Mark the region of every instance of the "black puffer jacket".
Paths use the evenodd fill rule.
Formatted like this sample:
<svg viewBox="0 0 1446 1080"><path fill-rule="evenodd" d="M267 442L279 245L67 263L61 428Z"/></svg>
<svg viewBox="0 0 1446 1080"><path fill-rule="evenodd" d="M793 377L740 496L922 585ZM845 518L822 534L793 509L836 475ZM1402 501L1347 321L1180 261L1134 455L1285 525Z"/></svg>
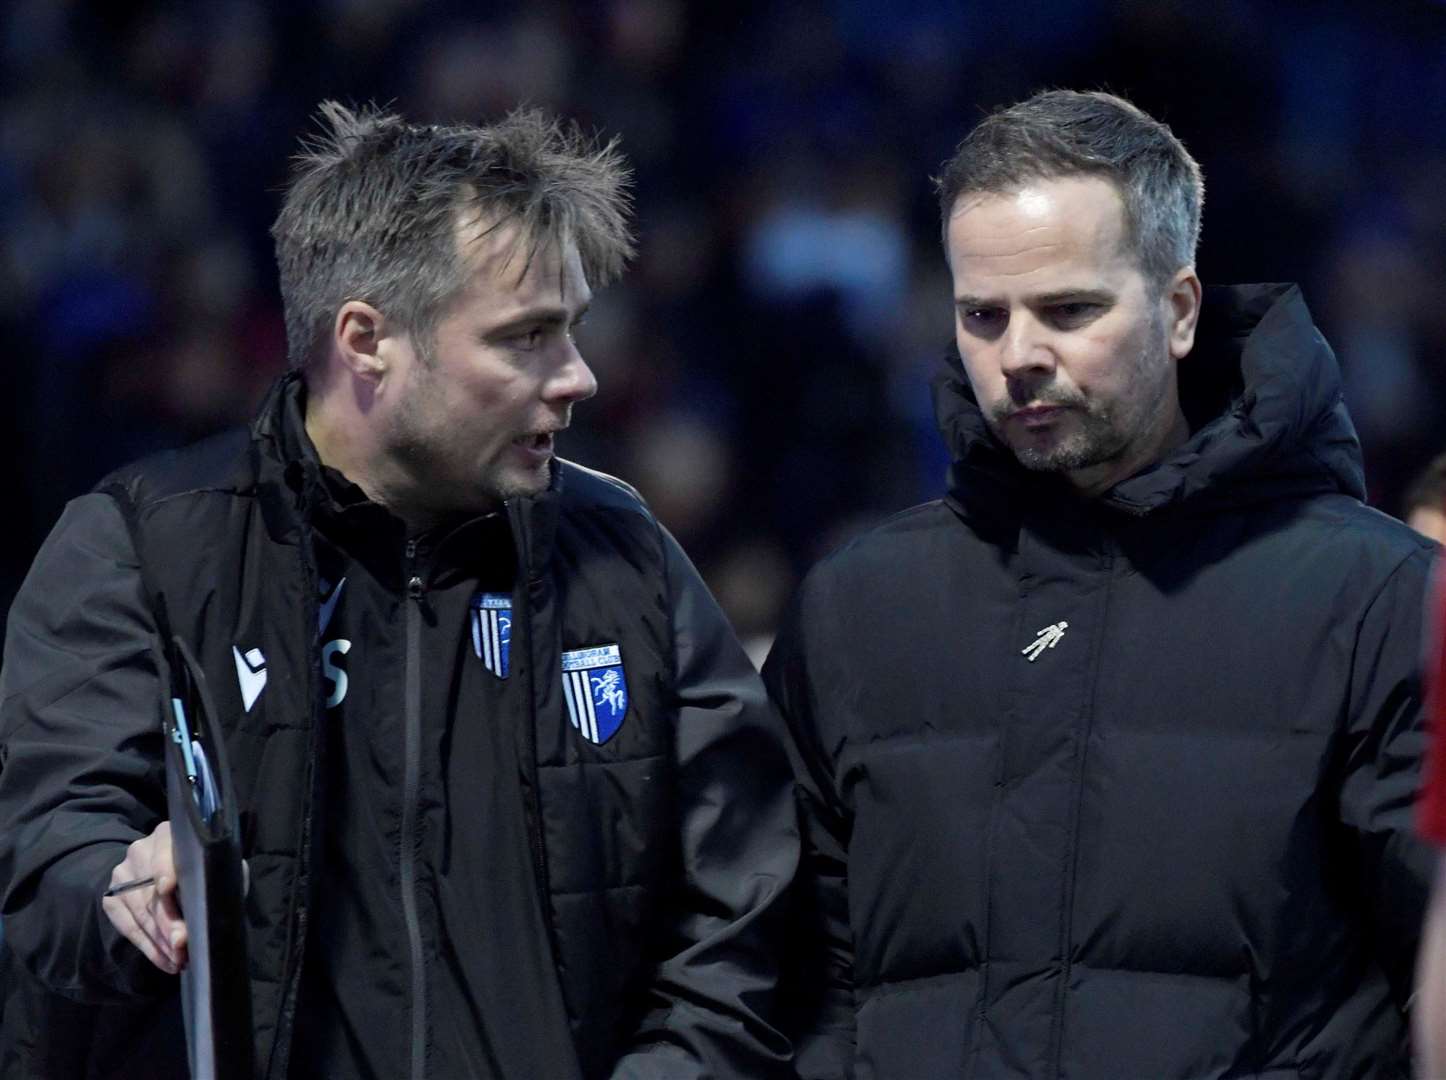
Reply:
<svg viewBox="0 0 1446 1080"><path fill-rule="evenodd" d="M745 655L686 557L625 484L563 463L548 493L507 505L519 565L508 702L500 717L514 735L536 882L571 1029L582 1076L605 1076L620 1061L628 1077L757 1077L783 1070L789 1048L768 1021L774 987L773 933L797 857L797 834L776 718ZM38 558L10 616L0 701L0 870L5 938L30 974L61 994L88 1001L160 999L161 1023L175 1025L174 987L111 928L97 901L127 843L150 832L165 813L160 773L154 591L206 670L227 739L251 884L247 908L258 1073L275 1079L286 1076L316 854L319 716L318 591L311 522L321 483L316 467L283 454L278 433L295 380L286 379L251 428L123 470L99 491L73 502ZM627 720L601 746L577 736L564 703L562 652L616 642L628 689ZM56 1078L46 1054L81 1060L44 1018L73 1015L75 1008L53 1001L8 1035L12 1074ZM121 1076L168 1076L164 1057L123 1057L142 1025L122 1011L106 1025ZM265 655L266 686L249 711L238 682L238 655L253 645ZM185 1048L174 1025L168 1045ZM150 574L142 583L137 548Z"/></svg>
<svg viewBox="0 0 1446 1080"><path fill-rule="evenodd" d="M1059 480L1026 473L988 432L956 361L935 390L939 419L954 456L948 498L907 511L834 554L811 573L764 672L796 740L796 766L809 818L804 858L813 917L828 933L801 957L802 985L827 988L803 1022L805 1076L1115 1080L1405 1076L1405 1007L1429 861L1409 833L1422 741L1417 669L1430 545L1365 505L1357 439L1341 401L1337 366L1294 287L1256 286L1208 293L1196 349L1181 365L1182 393L1194 436L1171 456L1094 501L1078 500Z"/></svg>

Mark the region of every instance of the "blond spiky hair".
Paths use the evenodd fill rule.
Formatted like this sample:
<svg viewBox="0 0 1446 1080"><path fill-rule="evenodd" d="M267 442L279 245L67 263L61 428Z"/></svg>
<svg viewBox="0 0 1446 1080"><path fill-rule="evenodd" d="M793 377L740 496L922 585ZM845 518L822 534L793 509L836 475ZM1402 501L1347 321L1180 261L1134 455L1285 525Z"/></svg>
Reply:
<svg viewBox="0 0 1446 1080"><path fill-rule="evenodd" d="M327 100L318 109L319 134L303 140L281 210L273 228L292 367L303 369L329 331L339 305L353 299L368 301L412 332L425 345L443 308L465 283L467 268L456 243L458 223L470 215L497 225L515 223L524 272L539 248L551 244L575 243L588 282L601 287L617 277L632 254L630 172L614 140L603 143L536 109L519 109L493 125L417 125L375 107L352 109Z"/></svg>

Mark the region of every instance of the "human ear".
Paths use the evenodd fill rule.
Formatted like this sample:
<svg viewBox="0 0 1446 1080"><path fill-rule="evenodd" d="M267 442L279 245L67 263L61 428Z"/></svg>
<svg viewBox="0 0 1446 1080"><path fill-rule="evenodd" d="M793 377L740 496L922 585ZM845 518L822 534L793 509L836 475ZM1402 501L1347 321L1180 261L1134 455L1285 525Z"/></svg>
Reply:
<svg viewBox="0 0 1446 1080"><path fill-rule="evenodd" d="M375 307L362 301L350 300L338 309L334 325L333 338L335 350L344 366L355 376L371 381L379 381L387 371L387 361L381 344L385 331L385 318Z"/></svg>
<svg viewBox="0 0 1446 1080"><path fill-rule="evenodd" d="M1170 355L1177 361L1187 356L1193 347L1202 299L1202 285L1193 266L1186 266L1177 271L1167 288L1165 299L1168 306L1168 330Z"/></svg>

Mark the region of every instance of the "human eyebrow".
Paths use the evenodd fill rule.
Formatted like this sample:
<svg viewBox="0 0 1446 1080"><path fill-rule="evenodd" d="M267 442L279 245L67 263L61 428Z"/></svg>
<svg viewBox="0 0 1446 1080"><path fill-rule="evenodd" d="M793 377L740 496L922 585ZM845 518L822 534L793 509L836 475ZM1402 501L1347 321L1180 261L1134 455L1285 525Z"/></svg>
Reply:
<svg viewBox="0 0 1446 1080"><path fill-rule="evenodd" d="M583 304L575 312L563 307L539 307L526 310L492 327L487 334L491 337L504 338L529 330L539 328L569 328L580 323L591 305Z"/></svg>
<svg viewBox="0 0 1446 1080"><path fill-rule="evenodd" d="M1078 289L1061 289L1031 297L1031 306L1046 307L1067 304L1084 304L1107 305L1113 304L1116 298L1114 294L1106 290L1086 288Z"/></svg>

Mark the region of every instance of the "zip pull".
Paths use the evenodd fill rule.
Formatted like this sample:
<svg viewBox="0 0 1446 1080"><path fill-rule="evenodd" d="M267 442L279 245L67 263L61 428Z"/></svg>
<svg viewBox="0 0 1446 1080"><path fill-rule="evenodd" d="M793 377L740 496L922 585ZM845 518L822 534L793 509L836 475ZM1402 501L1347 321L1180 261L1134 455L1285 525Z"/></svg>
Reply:
<svg viewBox="0 0 1446 1080"><path fill-rule="evenodd" d="M408 579L406 588L410 598L420 603L425 593L425 584L421 576L413 572ZM405 546L405 555L409 570L415 571L415 566L417 550L417 543L415 539L408 539Z"/></svg>

